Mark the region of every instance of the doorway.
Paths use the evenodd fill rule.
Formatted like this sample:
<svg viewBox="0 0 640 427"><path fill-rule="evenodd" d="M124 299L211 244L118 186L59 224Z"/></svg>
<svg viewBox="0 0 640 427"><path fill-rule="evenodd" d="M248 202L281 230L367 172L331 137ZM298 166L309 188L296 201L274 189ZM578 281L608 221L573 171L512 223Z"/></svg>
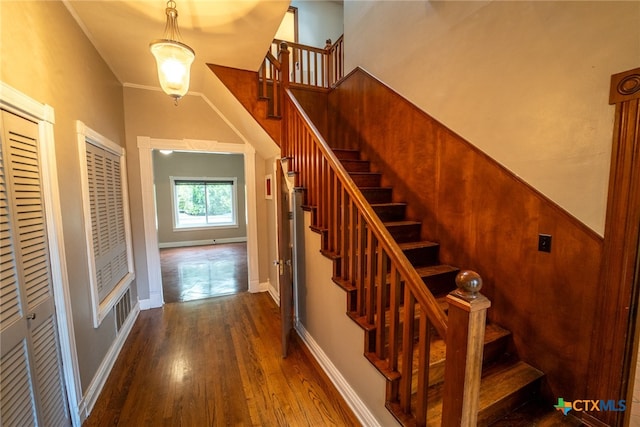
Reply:
<svg viewBox="0 0 640 427"><path fill-rule="evenodd" d="M258 262L255 162L255 151L250 144L237 144L221 143L214 141L153 139L149 137L138 137L138 144L141 176L143 223L145 246L145 260L146 267L139 276L145 273L149 285L147 297L141 290L141 309L160 307L164 304L159 244L157 228L156 205L153 177L153 150L170 150L195 153L223 153L242 154L244 159L246 218L247 287L249 292L257 292L261 290L259 281Z"/></svg>
<svg viewBox="0 0 640 427"><path fill-rule="evenodd" d="M152 150L157 232L160 255L164 303L188 301L235 293L248 290L246 241L247 242L246 188L243 154L200 153L162 150Z"/></svg>

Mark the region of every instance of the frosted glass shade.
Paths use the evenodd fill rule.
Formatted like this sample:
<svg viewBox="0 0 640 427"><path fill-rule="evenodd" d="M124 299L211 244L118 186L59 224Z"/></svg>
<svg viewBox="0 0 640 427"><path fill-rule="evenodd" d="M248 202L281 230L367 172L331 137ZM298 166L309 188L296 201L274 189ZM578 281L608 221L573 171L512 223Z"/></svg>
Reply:
<svg viewBox="0 0 640 427"><path fill-rule="evenodd" d="M176 41L163 39L154 41L150 45L150 50L156 60L159 82L164 92L170 96L178 99L185 95L189 89L190 77L190 68L195 56L194 51L188 46L182 43Z"/></svg>

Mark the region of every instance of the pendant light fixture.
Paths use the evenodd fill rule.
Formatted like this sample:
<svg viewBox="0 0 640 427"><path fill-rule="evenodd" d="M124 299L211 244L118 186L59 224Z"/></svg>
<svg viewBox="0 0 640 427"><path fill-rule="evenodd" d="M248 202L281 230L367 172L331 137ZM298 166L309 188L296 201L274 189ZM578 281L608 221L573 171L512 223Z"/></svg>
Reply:
<svg viewBox="0 0 640 427"><path fill-rule="evenodd" d="M175 1L169 0L165 10L167 18L164 34L164 38L155 40L150 43L150 50L156 60L158 75L161 87L165 93L174 98L176 106L178 100L187 93L189 88L190 74L190 68L195 56L194 50L187 45L179 41L181 37L179 32L177 20L178 14Z"/></svg>

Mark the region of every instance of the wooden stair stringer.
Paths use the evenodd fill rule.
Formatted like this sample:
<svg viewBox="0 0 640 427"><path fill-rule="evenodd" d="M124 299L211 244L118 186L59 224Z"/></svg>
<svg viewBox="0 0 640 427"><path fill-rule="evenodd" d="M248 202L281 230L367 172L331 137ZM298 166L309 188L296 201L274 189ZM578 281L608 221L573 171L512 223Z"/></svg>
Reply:
<svg viewBox="0 0 640 427"><path fill-rule="evenodd" d="M281 144L282 127L280 118L268 117L267 108L268 99L258 97L258 73L254 71L243 70L214 64L207 64L211 70L237 99L241 104L253 117L274 141L279 145Z"/></svg>

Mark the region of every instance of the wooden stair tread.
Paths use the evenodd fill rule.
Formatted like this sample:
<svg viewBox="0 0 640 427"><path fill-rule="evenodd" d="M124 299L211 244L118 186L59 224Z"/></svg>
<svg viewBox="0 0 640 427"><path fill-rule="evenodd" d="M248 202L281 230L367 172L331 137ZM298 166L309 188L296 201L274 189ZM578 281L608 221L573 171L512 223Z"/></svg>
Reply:
<svg viewBox="0 0 640 427"><path fill-rule="evenodd" d="M366 160L356 159L339 159L345 169L350 173L355 172L364 172L369 171L370 162Z"/></svg>
<svg viewBox="0 0 640 427"><path fill-rule="evenodd" d="M484 373L481 384L480 399L480 406L481 410L485 408L508 395L510 391L522 386L526 385L545 376L542 372L521 360L513 362L502 362L493 366Z"/></svg>
<svg viewBox="0 0 640 427"><path fill-rule="evenodd" d="M354 172L349 172L349 175L362 175L366 176L371 175L381 176L382 174L378 172L362 171L352 171Z"/></svg>
<svg viewBox="0 0 640 427"><path fill-rule="evenodd" d="M439 244L434 242L428 241L416 241L412 242L409 242L399 243L399 246L402 251L421 248L430 247L434 247L439 246Z"/></svg>
<svg viewBox="0 0 640 427"><path fill-rule="evenodd" d="M421 222L417 221L414 221L404 220L402 221L392 221L382 223L387 227L399 226L414 225L421 225Z"/></svg>
<svg viewBox="0 0 640 427"><path fill-rule="evenodd" d="M480 389L478 420L478 426L486 426L497 420L491 418L496 407L513 396L514 392L525 389L543 377L543 373L524 362L518 361L516 362L503 362L489 370L483 371ZM427 426L439 426L442 414L442 384L430 388L429 397L429 406Z"/></svg>
<svg viewBox="0 0 640 427"><path fill-rule="evenodd" d="M362 191L366 191L366 190L370 191L374 191L378 190L383 191L391 191L392 189L392 187L360 187L361 192ZM379 204L381 203L373 203L372 206Z"/></svg>
<svg viewBox="0 0 640 427"><path fill-rule="evenodd" d="M444 264L438 264L440 265L425 266L421 267L417 267L416 270L420 276L424 278L437 275L449 273L453 273L459 271L459 268Z"/></svg>
<svg viewBox="0 0 640 427"><path fill-rule="evenodd" d="M522 361L518 361L506 366L497 366L487 370L487 374L483 374L480 391L478 421L484 425L502 417L511 408L504 408L500 416L496 417L495 412L499 412L498 406L505 403L508 399L514 399L514 395L519 391L524 390L529 386L541 379L544 375L541 371ZM526 400L521 403L528 401L527 396L520 397Z"/></svg>
<svg viewBox="0 0 640 427"><path fill-rule="evenodd" d="M407 203L401 202L390 202L386 203L371 203L371 205L373 208L380 207L386 207L403 206L407 206Z"/></svg>
<svg viewBox="0 0 640 427"><path fill-rule="evenodd" d="M551 405L538 400L534 400L524 405L495 422L491 424L491 427L528 427L534 425L537 427L560 427L562 426L573 427L584 426L582 422L571 414L565 416Z"/></svg>

